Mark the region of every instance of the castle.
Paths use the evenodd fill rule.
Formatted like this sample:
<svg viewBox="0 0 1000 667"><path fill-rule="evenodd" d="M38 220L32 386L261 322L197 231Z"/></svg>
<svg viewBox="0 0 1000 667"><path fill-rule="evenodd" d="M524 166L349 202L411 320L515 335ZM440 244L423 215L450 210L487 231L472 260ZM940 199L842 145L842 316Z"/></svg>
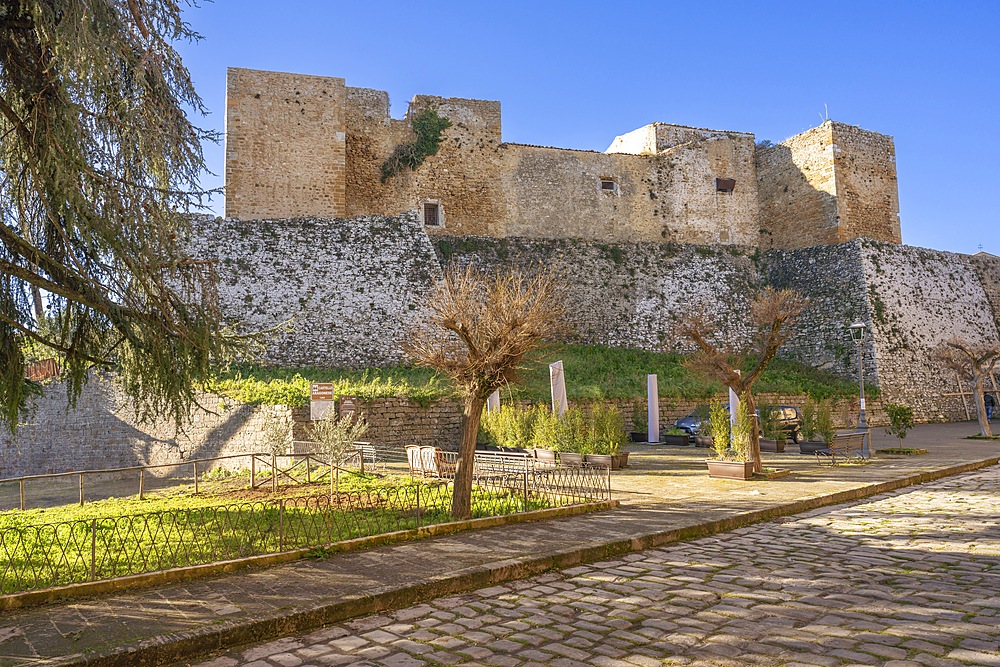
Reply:
<svg viewBox="0 0 1000 667"><path fill-rule="evenodd" d="M419 95L414 97L404 120L391 119L387 92L346 86L344 79L239 69L228 70L226 134L226 217L248 220L307 216L342 218L416 210L428 234L655 243L728 244L772 249L838 243L861 237L894 243L901 243L893 138L831 121L768 148L756 147L753 134L654 123L615 138L605 153L507 143L502 141L500 102ZM404 171L383 181L380 169L395 147L413 139L412 119L428 108L451 121L438 151L413 171Z"/></svg>
<svg viewBox="0 0 1000 667"><path fill-rule="evenodd" d="M813 301L783 353L852 378L858 371L857 351L846 329L851 322L864 321L871 334L863 344L866 382L881 389L884 402L908 403L922 419L967 418L970 403L955 375L934 361L932 350L950 337L997 344L1000 302L1000 260L984 254L970 256L901 245L894 143L888 136L830 120L773 146L749 134L654 123L616 137L605 153L504 143L499 102L415 96L404 120L391 119L387 92L346 86L343 79L241 69L228 70L226 148L226 218L202 222L194 251L219 259L227 315L264 327L295 316L297 332L280 336L270 353L275 364L361 367L398 362L400 344L447 260L470 260L500 268L523 258L556 266L569 277L577 342L655 349L685 349L677 324L691 308L708 304L718 316L718 337L733 342L744 341L747 288L762 284L796 288ZM448 121L439 150L416 167L383 178L382 166L396 148L414 140L413 120L430 108Z"/></svg>
<svg viewBox="0 0 1000 667"><path fill-rule="evenodd" d="M187 241L194 255L217 261L220 303L227 317L264 330L292 318L294 331L279 330L268 351L271 363L289 366L364 367L398 363L409 328L420 316L445 262L458 260L501 270L516 262L542 262L566 275L575 342L650 349L685 349L677 326L692 309L706 305L716 317L714 336L736 345L747 340L746 295L759 284L796 288L812 300L781 353L855 379L859 353L847 330L858 320L868 325L863 364L866 386L880 387L881 401L869 403L871 422L883 420L879 404L907 403L921 420L968 419L972 401L954 373L936 361L932 351L949 337L1000 345L1000 258L982 253L972 256L901 245L893 140L887 136L830 121L773 146L756 145L753 135L654 123L616 138L605 153L503 143L498 102L417 96L404 120L390 119L387 93L345 86L343 79L231 69L227 90L226 218L197 218ZM149 430L129 422L111 388L91 387L71 413L61 392L47 394L37 424L20 428L18 444L0 433L0 476L59 471L86 461L90 467L184 460L185 456L260 449L261 420L271 417L292 421L287 407L253 411L249 405L196 413L187 433L179 435L171 422ZM399 447L420 437L435 445L458 437L461 409L446 401L425 410L393 398L389 404L367 406L379 440ZM382 165L398 146L414 140L412 121L431 107L450 122L439 150L417 167L382 179Z"/></svg>

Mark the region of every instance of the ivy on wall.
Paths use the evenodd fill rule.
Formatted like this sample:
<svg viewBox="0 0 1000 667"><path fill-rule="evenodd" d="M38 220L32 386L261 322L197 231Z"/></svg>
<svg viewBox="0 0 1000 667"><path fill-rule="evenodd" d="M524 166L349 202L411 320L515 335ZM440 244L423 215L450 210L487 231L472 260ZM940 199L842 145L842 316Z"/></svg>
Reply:
<svg viewBox="0 0 1000 667"><path fill-rule="evenodd" d="M401 172L404 168L415 169L421 165L427 156L436 154L442 141L442 132L452 125L451 121L439 115L434 108L428 108L421 112L413 119L412 124L416 137L414 141L396 146L393 152L384 162L381 169L381 182L384 183L390 178Z"/></svg>

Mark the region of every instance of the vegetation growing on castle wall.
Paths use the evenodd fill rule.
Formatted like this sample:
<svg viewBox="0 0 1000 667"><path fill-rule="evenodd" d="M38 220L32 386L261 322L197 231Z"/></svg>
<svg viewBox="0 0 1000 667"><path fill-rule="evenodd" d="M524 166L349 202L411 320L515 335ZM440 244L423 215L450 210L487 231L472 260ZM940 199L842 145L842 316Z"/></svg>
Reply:
<svg viewBox="0 0 1000 667"><path fill-rule="evenodd" d="M428 108L421 112L413 119L412 124L416 139L412 142L398 145L390 156L384 162L381 169L381 182L385 183L389 179L401 172L404 168L415 169L421 165L426 157L436 154L442 141L442 132L452 125L451 121L439 115L435 108Z"/></svg>
<svg viewBox="0 0 1000 667"><path fill-rule="evenodd" d="M425 405L431 401L456 396L451 384L427 369L404 367L377 368L360 371L309 368L287 369L256 367L242 367L219 377L213 382L212 390L240 401L255 404L277 404L300 406L308 404L310 382L335 382L335 394L357 396L363 399L393 397L406 398ZM657 373L660 395L685 399L707 398L724 390L721 384L703 381L683 368L684 355L658 353L635 349L610 348L594 345L566 345L557 352L546 355L543 363L563 359L567 378L567 389L570 400L640 399L645 397L646 373ZM775 360L756 385L758 393L807 394L817 399L848 397L856 395L857 386L853 380L841 378L799 362L780 358ZM505 400L512 399L546 402L550 399L548 370L544 367L522 375L522 385L503 391ZM871 397L877 388L866 388Z"/></svg>

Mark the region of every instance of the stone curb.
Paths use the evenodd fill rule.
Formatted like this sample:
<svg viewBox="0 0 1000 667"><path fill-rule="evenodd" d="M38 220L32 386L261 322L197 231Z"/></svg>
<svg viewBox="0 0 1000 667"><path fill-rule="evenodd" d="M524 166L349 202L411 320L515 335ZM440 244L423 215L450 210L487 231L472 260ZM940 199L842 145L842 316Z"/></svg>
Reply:
<svg viewBox="0 0 1000 667"><path fill-rule="evenodd" d="M228 621L186 632L173 633L99 653L66 656L44 663L58 666L120 667L169 664L248 643L264 641L365 615L401 608L430 599L495 585L540 574L550 570L570 567L676 542L710 535L776 518L852 501L998 464L1000 457L991 458L920 473L901 478L716 520L634 538L564 550L542 555L507 560L430 577L424 583L397 588L375 589L368 595L351 595L331 603L322 603L302 609L277 612L252 619Z"/></svg>

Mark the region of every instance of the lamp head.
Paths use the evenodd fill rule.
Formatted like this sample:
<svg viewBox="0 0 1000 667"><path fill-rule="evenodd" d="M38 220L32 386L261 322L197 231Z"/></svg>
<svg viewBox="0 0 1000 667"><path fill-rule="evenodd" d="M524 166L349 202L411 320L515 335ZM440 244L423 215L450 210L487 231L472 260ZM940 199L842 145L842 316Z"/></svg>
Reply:
<svg viewBox="0 0 1000 667"><path fill-rule="evenodd" d="M867 328L865 324L861 322L852 323L849 328L853 341L859 344L864 341L865 333Z"/></svg>

